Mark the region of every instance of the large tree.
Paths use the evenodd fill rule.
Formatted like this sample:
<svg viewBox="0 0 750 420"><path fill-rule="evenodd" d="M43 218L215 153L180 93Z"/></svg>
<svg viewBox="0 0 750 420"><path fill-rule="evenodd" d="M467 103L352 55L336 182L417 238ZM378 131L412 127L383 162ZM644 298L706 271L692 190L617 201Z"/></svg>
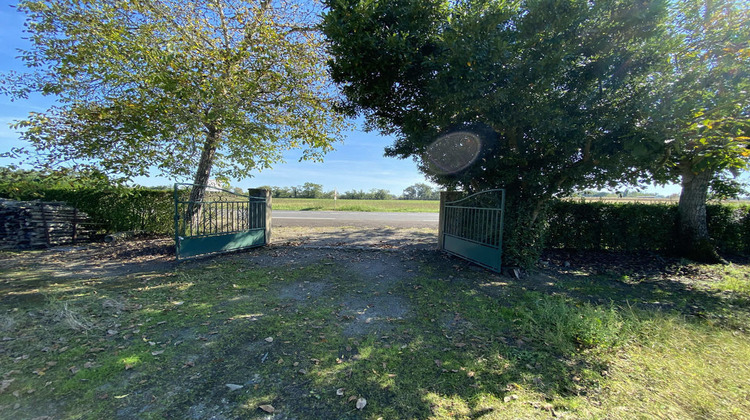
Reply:
<svg viewBox="0 0 750 420"><path fill-rule="evenodd" d="M668 62L665 71L661 74L655 96L652 126L666 141L667 157L655 171L656 179L662 181L680 181L682 188L679 204L680 230L679 244L683 255L700 261L717 262L719 258L710 241L706 216L706 203L710 185L717 186L728 179L724 176L727 172L737 172L748 167L750 160L750 47L750 8L745 0L681 0L674 3L672 9Z"/></svg>
<svg viewBox="0 0 750 420"><path fill-rule="evenodd" d="M364 114L372 128L398 136L395 144L386 151L390 156L415 158L421 169L439 184L468 191L504 187L509 194L504 254L508 264L530 265L540 250L544 206L551 198L579 189L639 176L633 164L641 156L649 156L657 146L642 132L651 66L658 57L654 42L661 33L665 0L529 0L521 2L498 0L453 1L443 0L378 0L327 0L330 10L324 18L324 31L330 43L332 77L341 85L347 98L342 107L352 114ZM477 134L473 138L460 136L452 143L441 135L458 129ZM468 163L434 162L436 158L465 157Z"/></svg>
<svg viewBox="0 0 750 420"><path fill-rule="evenodd" d="M303 148L303 158L316 159L331 148L342 128L342 118L332 107L333 90L328 82L321 33L315 29L320 11L315 2L218 0L181 1L177 0L23 0L16 7L27 15L26 27L32 45L20 55L32 74L7 74L2 85L3 91L20 100L35 92L56 97L55 106L15 123L36 153L15 149L12 155L26 154L37 158L40 166L74 165L95 167L107 173L128 178L151 173L154 167L163 174L180 178L192 177L195 184L205 185L209 178L244 177L281 159L284 149ZM194 188L191 194L193 201L201 201L204 189Z"/></svg>

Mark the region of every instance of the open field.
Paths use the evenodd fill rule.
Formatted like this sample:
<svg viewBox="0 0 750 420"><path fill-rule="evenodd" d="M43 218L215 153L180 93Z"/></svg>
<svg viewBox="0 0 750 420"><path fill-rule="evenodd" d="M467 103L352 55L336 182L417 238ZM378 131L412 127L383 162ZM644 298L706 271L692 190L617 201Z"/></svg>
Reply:
<svg viewBox="0 0 750 420"><path fill-rule="evenodd" d="M439 200L358 200L308 199L286 198L274 198L272 202L274 209L281 210L310 211L353 211L376 212L439 212Z"/></svg>
<svg viewBox="0 0 750 420"><path fill-rule="evenodd" d="M171 261L169 240L43 251L0 253L0 418L235 419L361 419L660 418L736 419L750 412L750 267L743 262L714 267L667 259L651 254L547 253L537 270L522 280L499 276L428 249L355 249L278 246L180 264Z"/></svg>
<svg viewBox="0 0 750 420"><path fill-rule="evenodd" d="M439 200L352 200L314 199L273 198L273 208L279 210L312 211L354 211L377 212L439 212ZM633 197L614 198L610 197L596 198L581 198L572 197L567 199L573 201L616 203L672 204L677 204L678 200L667 198ZM750 204L749 201L728 200L721 203L730 205L734 204L743 205Z"/></svg>

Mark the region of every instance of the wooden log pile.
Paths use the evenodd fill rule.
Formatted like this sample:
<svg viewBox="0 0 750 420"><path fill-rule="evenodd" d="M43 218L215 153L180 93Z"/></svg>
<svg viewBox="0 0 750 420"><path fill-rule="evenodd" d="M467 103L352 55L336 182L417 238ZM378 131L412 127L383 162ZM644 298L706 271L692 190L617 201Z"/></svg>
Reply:
<svg viewBox="0 0 750 420"><path fill-rule="evenodd" d="M95 236L95 227L86 214L61 202L19 201L0 199L0 249L19 249L42 248L60 245L91 241Z"/></svg>

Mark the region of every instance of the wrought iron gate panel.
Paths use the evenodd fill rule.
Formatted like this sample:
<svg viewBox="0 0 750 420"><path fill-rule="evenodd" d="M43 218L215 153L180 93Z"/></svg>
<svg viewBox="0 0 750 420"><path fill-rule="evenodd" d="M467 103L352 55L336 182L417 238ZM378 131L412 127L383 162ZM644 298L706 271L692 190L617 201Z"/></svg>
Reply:
<svg viewBox="0 0 750 420"><path fill-rule="evenodd" d="M441 209L444 213L441 229L442 249L450 253L473 262L496 272L500 272L502 259L502 237L504 217L505 190L501 189L483 191L455 201L446 202Z"/></svg>
<svg viewBox="0 0 750 420"><path fill-rule="evenodd" d="M262 246L268 243L266 235L266 198L240 194L207 185L203 200L199 202L190 201L185 187L192 188L194 184L174 184L175 214L174 218L176 251L177 260L202 255Z"/></svg>

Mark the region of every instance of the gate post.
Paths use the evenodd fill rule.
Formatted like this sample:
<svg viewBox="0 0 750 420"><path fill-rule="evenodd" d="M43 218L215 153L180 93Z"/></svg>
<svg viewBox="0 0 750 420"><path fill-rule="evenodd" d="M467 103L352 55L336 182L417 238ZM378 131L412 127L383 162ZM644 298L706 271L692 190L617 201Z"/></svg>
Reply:
<svg viewBox="0 0 750 420"><path fill-rule="evenodd" d="M270 244L271 238L272 210L272 198L271 191L266 189L248 189L249 196L263 198L266 204L265 209L265 245Z"/></svg>
<svg viewBox="0 0 750 420"><path fill-rule="evenodd" d="M444 244L445 218L445 203L459 199L463 194L463 193L455 191L440 191L439 218L438 245L438 250L444 250Z"/></svg>

